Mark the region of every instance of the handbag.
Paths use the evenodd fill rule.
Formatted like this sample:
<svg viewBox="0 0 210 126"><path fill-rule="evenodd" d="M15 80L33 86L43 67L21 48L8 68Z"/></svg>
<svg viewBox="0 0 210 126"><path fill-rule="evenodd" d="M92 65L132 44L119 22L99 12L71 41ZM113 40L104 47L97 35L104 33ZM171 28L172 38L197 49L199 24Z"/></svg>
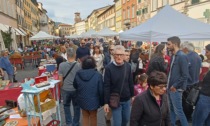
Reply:
<svg viewBox="0 0 210 126"><path fill-rule="evenodd" d="M120 105L120 97L122 92L123 86L124 88L124 83L126 75L126 63L124 68L124 70L125 68L124 73L123 83L121 87L120 93L111 93L110 95L109 106L114 109L118 108Z"/></svg>
<svg viewBox="0 0 210 126"><path fill-rule="evenodd" d="M192 106L195 106L198 100L201 88L201 86L196 85L192 87L186 99L186 103L187 103Z"/></svg>

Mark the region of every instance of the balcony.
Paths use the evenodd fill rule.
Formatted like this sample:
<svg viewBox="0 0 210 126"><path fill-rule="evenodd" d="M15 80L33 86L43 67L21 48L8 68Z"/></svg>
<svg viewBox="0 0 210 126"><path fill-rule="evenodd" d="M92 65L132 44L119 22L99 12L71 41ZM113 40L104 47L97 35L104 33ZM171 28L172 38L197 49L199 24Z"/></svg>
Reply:
<svg viewBox="0 0 210 126"><path fill-rule="evenodd" d="M124 21L124 25L130 25L131 21L130 19L125 19Z"/></svg>

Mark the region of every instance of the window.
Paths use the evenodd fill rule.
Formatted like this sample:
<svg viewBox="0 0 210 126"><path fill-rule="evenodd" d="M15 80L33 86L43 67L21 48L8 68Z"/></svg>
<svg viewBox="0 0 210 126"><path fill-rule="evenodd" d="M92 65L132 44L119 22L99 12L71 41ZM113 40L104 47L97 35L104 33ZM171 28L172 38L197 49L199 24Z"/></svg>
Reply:
<svg viewBox="0 0 210 126"><path fill-rule="evenodd" d="M139 10L135 13L138 15L141 15L141 10Z"/></svg>
<svg viewBox="0 0 210 126"><path fill-rule="evenodd" d="M149 11L147 10L149 9L145 8L143 10L142 8L142 13L145 14Z"/></svg>
<svg viewBox="0 0 210 126"><path fill-rule="evenodd" d="M132 6L132 18L136 17L135 16L135 6Z"/></svg>
<svg viewBox="0 0 210 126"><path fill-rule="evenodd" d="M141 3L141 0L138 0L138 3Z"/></svg>
<svg viewBox="0 0 210 126"><path fill-rule="evenodd" d="M131 18L130 17L130 8L128 8L127 11L127 19Z"/></svg>
<svg viewBox="0 0 210 126"><path fill-rule="evenodd" d="M152 3L152 10L155 11L156 10L158 5L158 1L157 0L153 0Z"/></svg>
<svg viewBox="0 0 210 126"><path fill-rule="evenodd" d="M162 2L164 7L167 3L168 5L168 0L163 0Z"/></svg>
<svg viewBox="0 0 210 126"><path fill-rule="evenodd" d="M126 19L126 10L123 10L123 19Z"/></svg>
<svg viewBox="0 0 210 126"><path fill-rule="evenodd" d="M192 0L191 3L191 4L195 4L200 2L200 0Z"/></svg>

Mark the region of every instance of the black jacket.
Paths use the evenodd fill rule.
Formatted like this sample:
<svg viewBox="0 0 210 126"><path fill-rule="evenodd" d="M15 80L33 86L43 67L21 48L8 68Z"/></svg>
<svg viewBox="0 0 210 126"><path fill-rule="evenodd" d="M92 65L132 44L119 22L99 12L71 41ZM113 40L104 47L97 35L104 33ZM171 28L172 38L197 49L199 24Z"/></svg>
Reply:
<svg viewBox="0 0 210 126"><path fill-rule="evenodd" d="M132 78L131 69L131 65L125 62L122 66L116 66L113 62L108 65L107 65L105 69L104 82L104 88L105 104L108 104L109 102L110 96L112 93L116 93L120 94L121 87L122 89L122 91L120 97L120 101L123 102L127 101L132 97L134 96L134 86ZM122 88L123 81L124 79L124 83L123 88ZM126 76L125 74L126 71ZM124 77L125 75L125 79Z"/></svg>
<svg viewBox="0 0 210 126"><path fill-rule="evenodd" d="M137 96L136 97L133 104L131 113L130 122L130 126L170 126L169 107L168 109L167 95L163 94L162 99L161 106L158 105L155 98L152 95L150 89L148 89L148 90Z"/></svg>
<svg viewBox="0 0 210 126"><path fill-rule="evenodd" d="M151 72L156 70L157 71L163 72L166 73L168 65L165 63L164 58L159 56L156 56L154 57L150 60L147 72L147 75L150 75Z"/></svg>

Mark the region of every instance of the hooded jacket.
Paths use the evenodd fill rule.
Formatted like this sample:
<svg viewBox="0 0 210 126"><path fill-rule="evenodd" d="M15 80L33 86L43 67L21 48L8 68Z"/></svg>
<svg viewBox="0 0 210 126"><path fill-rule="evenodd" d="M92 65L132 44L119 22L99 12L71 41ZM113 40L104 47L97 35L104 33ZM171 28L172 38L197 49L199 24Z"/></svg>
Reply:
<svg viewBox="0 0 210 126"><path fill-rule="evenodd" d="M104 98L103 93L103 84L102 75L95 69L81 69L83 70L79 70L76 75L75 78L73 85L76 90L77 94L77 100L78 104L82 109L87 110L95 110L99 108L99 107L103 105Z"/></svg>

